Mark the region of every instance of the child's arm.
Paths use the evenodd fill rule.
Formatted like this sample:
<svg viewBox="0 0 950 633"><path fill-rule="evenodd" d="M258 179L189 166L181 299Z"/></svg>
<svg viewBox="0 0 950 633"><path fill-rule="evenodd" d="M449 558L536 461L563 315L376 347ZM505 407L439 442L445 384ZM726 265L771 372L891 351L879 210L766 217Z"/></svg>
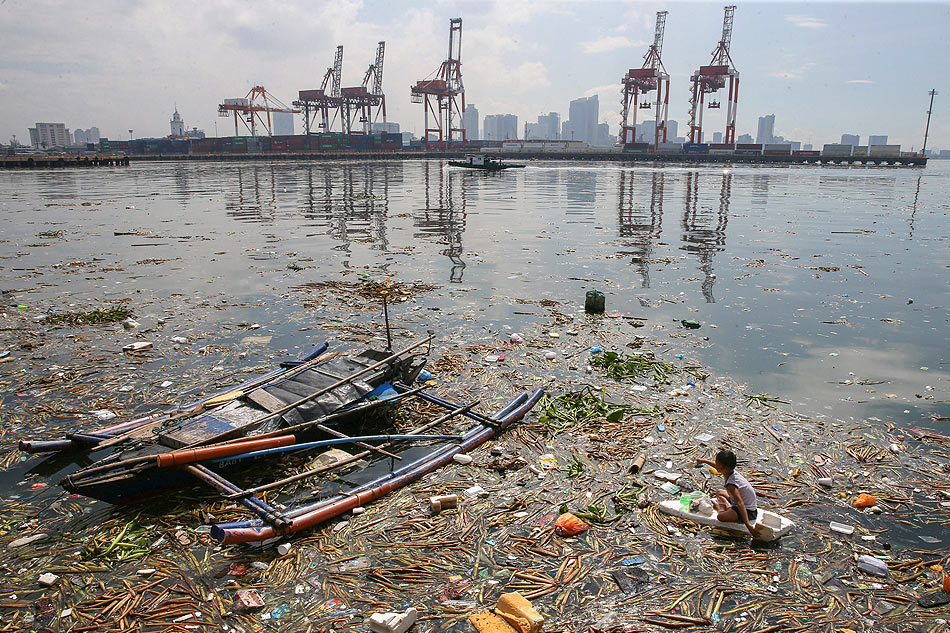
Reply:
<svg viewBox="0 0 950 633"><path fill-rule="evenodd" d="M754 538L758 538L760 529L758 525L752 525L748 516L748 512L737 486L733 484L729 484L726 488L733 500L739 518L744 524Z"/></svg>
<svg viewBox="0 0 950 633"><path fill-rule="evenodd" d="M715 462L707 459L701 458L697 458L696 461L696 465L698 466L704 464L710 466L715 467Z"/></svg>

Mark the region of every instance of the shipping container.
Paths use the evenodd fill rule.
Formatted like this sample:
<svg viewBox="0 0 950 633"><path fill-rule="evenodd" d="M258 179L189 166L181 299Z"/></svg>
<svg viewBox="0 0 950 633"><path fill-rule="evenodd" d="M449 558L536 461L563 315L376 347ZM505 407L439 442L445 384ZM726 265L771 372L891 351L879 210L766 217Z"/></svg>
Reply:
<svg viewBox="0 0 950 633"><path fill-rule="evenodd" d="M709 149L708 144L702 143L684 143L682 147L683 153L690 154L707 154Z"/></svg>
<svg viewBox="0 0 950 633"><path fill-rule="evenodd" d="M793 150L792 155L796 156L815 157L820 156L820 151L816 150Z"/></svg>
<svg viewBox="0 0 950 633"><path fill-rule="evenodd" d="M768 152L782 152L787 154L791 153L791 144L763 144L763 151Z"/></svg>
<svg viewBox="0 0 950 633"><path fill-rule="evenodd" d="M868 154L868 146L854 146L852 156L866 157Z"/></svg>
<svg viewBox="0 0 950 633"><path fill-rule="evenodd" d="M625 143L623 147L625 151L626 150L649 150L649 143Z"/></svg>
<svg viewBox="0 0 950 633"><path fill-rule="evenodd" d="M900 157L900 145L869 145L868 156L871 157Z"/></svg>
<svg viewBox="0 0 950 633"><path fill-rule="evenodd" d="M711 147L708 151L709 154L714 155L735 155L735 150L731 149L720 149Z"/></svg>
<svg viewBox="0 0 950 633"><path fill-rule="evenodd" d="M739 143L735 145L737 150L762 150L764 145L760 144L747 144Z"/></svg>
<svg viewBox="0 0 950 633"><path fill-rule="evenodd" d="M824 144L822 151L822 156L835 157L842 157L851 156L852 152L852 145L846 144Z"/></svg>
<svg viewBox="0 0 950 633"><path fill-rule="evenodd" d="M710 151L715 150L735 150L735 144L729 144L721 143L717 144L712 142L709 146Z"/></svg>
<svg viewBox="0 0 950 633"><path fill-rule="evenodd" d="M763 155L772 156L791 156L791 150L768 149L763 149Z"/></svg>

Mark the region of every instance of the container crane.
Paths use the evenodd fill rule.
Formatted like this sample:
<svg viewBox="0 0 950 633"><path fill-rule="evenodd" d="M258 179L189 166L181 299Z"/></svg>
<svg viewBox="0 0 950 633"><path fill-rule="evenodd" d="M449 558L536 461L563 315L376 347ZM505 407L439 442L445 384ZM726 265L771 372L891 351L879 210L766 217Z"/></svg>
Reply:
<svg viewBox="0 0 950 633"><path fill-rule="evenodd" d="M320 128L319 132L329 132L336 119L337 112L342 109L341 88L341 81L343 54L343 45L337 47L333 66L327 68L320 89L299 91L297 100L293 102L294 106L302 108L304 116L305 132L309 136L319 114L321 123L315 124ZM330 110L334 111L333 120L330 119ZM330 93L326 94L329 85Z"/></svg>
<svg viewBox="0 0 950 633"><path fill-rule="evenodd" d="M357 117L362 126L363 134L369 134L374 117L372 108L376 108L375 119L382 115L382 121L386 122L385 96L382 91L382 78L385 42L379 41L375 62L368 67L361 86L342 89L341 115L345 133L351 133ZM372 86L369 85L372 78Z"/></svg>
<svg viewBox="0 0 950 633"><path fill-rule="evenodd" d="M640 69L630 69L622 79L622 120L619 140L621 144L636 142L637 109L649 110L652 104L645 100L638 105L639 94L645 95L656 89L655 106L655 134L654 143L658 144L667 140L666 122L668 118L669 88L669 76L666 71L661 58L667 11L659 11L656 15L655 40L644 56L644 63Z"/></svg>
<svg viewBox="0 0 950 633"><path fill-rule="evenodd" d="M301 111L289 108L278 99L267 93L263 86L253 86L245 98L225 99L223 103L218 106L218 117L225 117L234 116L235 128L235 136L239 135L238 122L242 122L252 137L257 135L258 124L265 129L267 136L272 136L271 113L282 112L295 114Z"/></svg>
<svg viewBox="0 0 950 633"><path fill-rule="evenodd" d="M702 133L703 104L705 94L713 94L724 88L728 77L729 89L728 94L724 143L731 145L735 143L735 128L739 81L739 74L731 60L730 49L735 5L724 6L724 16L722 36L717 47L713 52L710 64L699 68L691 77L692 82L690 103L689 136L689 143L702 143ZM720 107L719 101L710 100L709 107L715 109Z"/></svg>
<svg viewBox="0 0 950 633"><path fill-rule="evenodd" d="M419 81L411 87L411 99L413 103L424 103L425 123L424 140L426 149L429 149L429 132L438 134L438 146L444 150L460 137L463 145L466 141L466 133L461 121L465 110L465 93L462 80L460 56L461 48L462 18L452 18L450 22L448 56L437 71L424 80ZM430 127L429 118L430 113L435 121L435 127Z"/></svg>

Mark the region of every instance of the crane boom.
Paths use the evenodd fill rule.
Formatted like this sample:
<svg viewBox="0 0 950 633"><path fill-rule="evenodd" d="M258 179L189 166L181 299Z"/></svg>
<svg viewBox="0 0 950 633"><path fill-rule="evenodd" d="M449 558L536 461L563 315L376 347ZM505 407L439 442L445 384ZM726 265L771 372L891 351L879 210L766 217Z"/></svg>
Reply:
<svg viewBox="0 0 950 633"><path fill-rule="evenodd" d="M332 80L331 97L340 97L341 93L341 80L343 56L343 46L341 45L337 47L334 63L332 70Z"/></svg>
<svg viewBox="0 0 950 633"><path fill-rule="evenodd" d="M385 45L385 41L380 41L378 45L375 66L375 79L373 89L373 94L382 94L382 88L383 68Z"/></svg>
<svg viewBox="0 0 950 633"><path fill-rule="evenodd" d="M668 11L661 11L657 13L655 33L655 37L653 47L656 52L656 56L658 60L661 58L665 29L665 24Z"/></svg>
<svg viewBox="0 0 950 633"><path fill-rule="evenodd" d="M712 53L713 57L711 64L718 65L726 65L727 61L731 61L730 54L731 40L733 28L734 13L736 8L735 4L724 7L724 19L721 39L717 47Z"/></svg>

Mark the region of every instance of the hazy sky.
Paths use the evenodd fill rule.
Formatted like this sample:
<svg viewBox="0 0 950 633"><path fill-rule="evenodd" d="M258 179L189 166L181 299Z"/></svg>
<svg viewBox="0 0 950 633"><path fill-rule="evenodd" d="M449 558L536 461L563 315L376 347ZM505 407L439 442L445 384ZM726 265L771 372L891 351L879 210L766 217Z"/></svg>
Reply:
<svg viewBox="0 0 950 633"><path fill-rule="evenodd" d="M131 0L0 0L0 139L29 141L28 128L38 121L63 122L71 129L98 126L103 136L121 138L167 135L175 103L187 124L221 135L233 134L233 120L216 118L217 106L226 97L243 97L253 85L259 84L288 104L301 89L317 88L338 44L344 45L343 86L359 85L380 39L387 41L384 81L390 120L419 135L422 127L422 106L409 101L409 85L434 73L446 54L449 18L463 17L462 68L468 103L476 104L481 114L514 113L521 127L542 112L557 111L566 119L570 99L598 93L601 119L616 134L619 125L620 79L628 68L639 67L653 33L656 10L669 10L663 56L671 81L670 115L684 129L688 111L689 75L708 61L721 33L723 2L472 1L280 0L201 0L194 2ZM837 142L841 133L884 134L907 149L921 145L930 88L938 89L928 148L950 148L950 89L946 65L950 57L950 3L788 3L760 2L737 4L731 54L741 76L737 133L755 133L758 116L775 113L777 134L811 143ZM707 111L704 128L707 140L723 126L724 109Z"/></svg>

